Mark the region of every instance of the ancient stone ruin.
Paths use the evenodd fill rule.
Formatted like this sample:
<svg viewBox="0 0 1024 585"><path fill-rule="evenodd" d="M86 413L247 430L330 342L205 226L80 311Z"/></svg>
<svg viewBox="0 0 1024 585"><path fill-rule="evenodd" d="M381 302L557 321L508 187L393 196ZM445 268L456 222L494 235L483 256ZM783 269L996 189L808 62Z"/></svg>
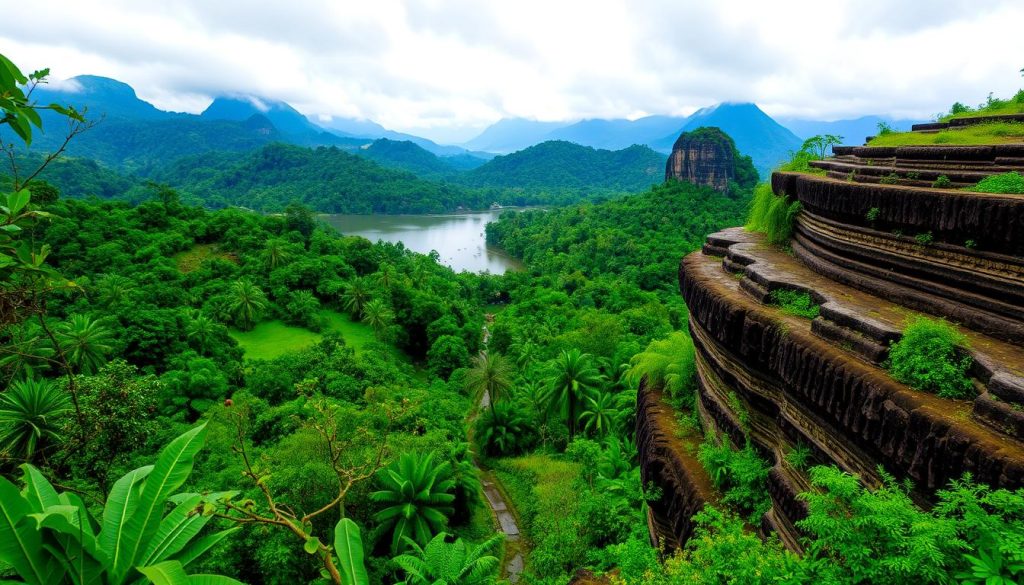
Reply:
<svg viewBox="0 0 1024 585"><path fill-rule="evenodd" d="M995 487L1024 487L1024 196L975 193L959 189L990 175L1024 169L1024 144L985 146L837 147L833 158L811 164L825 174L774 173L772 191L802 203L788 249L767 245L761 235L736 227L709 236L703 250L681 259L680 288L690 311L689 328L696 348L699 385L697 407L704 426L727 436L739 447L748 435L758 451L774 465L768 482L772 505L762 520L761 530L777 532L786 546L799 550L797 521L807 513L797 494L811 489L807 475L786 462L785 455L799 444L810 446L815 464L833 464L875 486L881 481L877 468L914 483L914 497L923 503L965 471ZM663 402L659 387L642 387L639 398L637 432L643 479L662 487L661 499L650 504L652 533L669 547L682 545L692 532L691 515L720 496L695 457L698 438L681 433L673 410ZM899 339L909 317L917 312L946 318L967 335L977 396L970 400L943 399L896 382L883 366L891 344ZM770 298L776 288L807 292L820 306L820 315L812 320L783 314ZM712 146L690 146L682 137L668 166L684 169ZM742 430L736 405L750 416Z"/></svg>

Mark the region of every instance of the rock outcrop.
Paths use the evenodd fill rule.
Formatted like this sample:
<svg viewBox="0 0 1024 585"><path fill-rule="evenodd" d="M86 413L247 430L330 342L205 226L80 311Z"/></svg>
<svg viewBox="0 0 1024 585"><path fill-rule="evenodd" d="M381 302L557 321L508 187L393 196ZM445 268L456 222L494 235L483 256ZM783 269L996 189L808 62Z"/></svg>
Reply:
<svg viewBox="0 0 1024 585"><path fill-rule="evenodd" d="M807 513L797 494L811 489L805 473L789 464L786 455L799 445L810 450L814 464L833 464L875 486L881 481L877 468L914 484L913 498L926 505L937 491L966 472L995 487L1024 488L1024 265L1024 196L991 195L930 186L937 176L947 175L957 187L993 174L1024 167L1024 144L981 147L836 148L836 158L813 164L826 174L777 173L771 178L774 192L802 202L789 252L767 245L761 236L737 227L709 236L703 250L680 262L680 289L690 311L689 328L696 350L699 416L706 427L727 437L738 447L748 439L773 466L766 488L773 504L760 525L778 533L785 545L798 551L800 535L795 523ZM703 502L714 501L689 450L673 446L656 394L642 388L638 406L638 446L644 478L665 490L659 501L651 503L652 529L662 543L682 546L692 530L689 514ZM949 400L911 388L893 379L884 366L890 345L898 340L913 311L945 318L958 325L969 341L963 351L974 359L970 374L978 394L971 400ZM772 290L806 291L821 308L814 320L784 314L772 301Z"/></svg>
<svg viewBox="0 0 1024 585"><path fill-rule="evenodd" d="M710 127L703 127L690 132L683 132L676 141L666 165L665 180L680 180L711 187L722 192L728 191L729 182L736 179L736 171L737 155L735 146L731 138L718 128Z"/></svg>

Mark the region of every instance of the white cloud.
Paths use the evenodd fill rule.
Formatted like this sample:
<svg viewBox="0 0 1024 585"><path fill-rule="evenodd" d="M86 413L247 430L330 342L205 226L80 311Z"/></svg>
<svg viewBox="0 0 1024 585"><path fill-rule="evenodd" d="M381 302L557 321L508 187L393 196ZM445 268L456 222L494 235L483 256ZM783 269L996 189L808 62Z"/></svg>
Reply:
<svg viewBox="0 0 1024 585"><path fill-rule="evenodd" d="M772 114L834 119L870 113L925 117L947 108L953 101L980 102L990 91L1009 96L1023 83L1018 72L1024 65L1024 5L1018 0L938 0L927 3L891 0L783 1L721 0L712 3L689 0L449 0L342 2L328 0L246 1L175 0L170 2L39 0L6 5L0 28L0 48L26 69L50 66L56 79L87 73L113 77L131 84L143 98L174 111L201 111L215 94L242 94L285 100L308 115L370 118L388 127L440 137L459 137L505 116L548 120L688 113L701 106L727 100L756 101Z"/></svg>

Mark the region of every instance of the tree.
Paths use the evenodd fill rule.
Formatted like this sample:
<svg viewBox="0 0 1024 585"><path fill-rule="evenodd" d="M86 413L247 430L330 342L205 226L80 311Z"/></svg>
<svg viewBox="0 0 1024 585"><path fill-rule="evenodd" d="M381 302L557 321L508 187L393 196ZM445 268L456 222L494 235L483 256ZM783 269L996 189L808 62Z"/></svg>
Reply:
<svg viewBox="0 0 1024 585"><path fill-rule="evenodd" d="M63 416L71 411L71 405L66 395L47 380L26 379L13 382L6 391L0 394L0 458L24 461L33 461L36 456L57 445L62 441L61 429Z"/></svg>
<svg viewBox="0 0 1024 585"><path fill-rule="evenodd" d="M390 264L382 264L373 276L377 286L386 291L390 290L399 280L399 275L394 265Z"/></svg>
<svg viewBox="0 0 1024 585"><path fill-rule="evenodd" d="M261 289L247 280L239 279L232 284L230 294L229 311L242 330L249 330L257 322L267 306L266 296Z"/></svg>
<svg viewBox="0 0 1024 585"><path fill-rule="evenodd" d="M186 327L186 335L189 342L200 354L205 355L210 344L216 337L217 331L219 326L215 321L197 310Z"/></svg>
<svg viewBox="0 0 1024 585"><path fill-rule="evenodd" d="M391 324L394 318L394 314L388 306L380 299L375 299L363 305L363 315L362 320L373 329L378 338L382 338L384 333Z"/></svg>
<svg viewBox="0 0 1024 585"><path fill-rule="evenodd" d="M285 308L287 312L289 322L309 328L319 329L320 325L318 321L320 306L319 300L309 290L292 291L288 296L288 301Z"/></svg>
<svg viewBox="0 0 1024 585"><path fill-rule="evenodd" d="M380 523L379 530L381 534L391 533L391 552L396 555L406 543L406 538L422 545L427 543L433 535L440 533L446 525L448 518L454 511L451 505L455 497L451 492L454 488L454 482L449 478L450 469L447 463L434 463L434 453L424 455L405 451L400 457L377 474L377 481L381 489L370 494L370 500L385 506L373 516Z"/></svg>
<svg viewBox="0 0 1024 585"><path fill-rule="evenodd" d="M585 406L585 399L589 391L600 385L601 377L598 371L593 365L590 354L581 353L578 349L572 349L561 353L550 365L547 380L548 387L546 399L549 411L557 413L565 418L569 431L570 441L574 438L579 414Z"/></svg>
<svg viewBox="0 0 1024 585"><path fill-rule="evenodd" d="M101 521L94 519L82 499L76 493L58 493L35 467L23 464L23 492L5 477L0 478L0 557L25 583L40 585L98 583L113 585L135 582L144 577L159 583L182 585L199 582L220 585L232 585L240 583L227 577L208 575L187 576L184 569L237 529L210 532L199 538L219 503L232 498L233 492L205 495L177 492L191 474L195 457L205 441L206 427L202 424L176 438L162 450L154 464L133 470L117 481L106 499Z"/></svg>
<svg viewBox="0 0 1024 585"><path fill-rule="evenodd" d="M392 560L405 572L405 579L397 585L485 585L494 583L500 564L499 559L494 555L503 539L503 535L497 534L479 545L466 544L462 539L457 539L453 542L447 542L448 535L440 532L423 548L416 542L406 539L411 552L398 556Z"/></svg>
<svg viewBox="0 0 1024 585"><path fill-rule="evenodd" d="M441 335L432 344L427 354L427 359L430 370L440 377L447 379L453 371L464 366L470 359L464 340L460 337L453 335Z"/></svg>
<svg viewBox="0 0 1024 585"><path fill-rule="evenodd" d="M291 259L292 255L287 242L281 239L276 238L268 240L263 251L263 256L265 267L270 271L274 270L288 262Z"/></svg>
<svg viewBox="0 0 1024 585"><path fill-rule="evenodd" d="M465 386L469 392L474 397L483 392L487 397L493 414L496 401L500 400L512 385L514 372L511 363L501 354L482 351L472 358L470 367L465 376Z"/></svg>
<svg viewBox="0 0 1024 585"><path fill-rule="evenodd" d="M595 391L585 397L583 409L579 416L579 420L583 425L585 430L600 438L604 437L616 428L621 415L615 404L615 395L609 392Z"/></svg>
<svg viewBox="0 0 1024 585"><path fill-rule="evenodd" d="M56 334L60 349L71 366L77 371L88 375L96 372L106 361L106 357L112 350L113 333L100 319L93 319L86 315L76 314L70 317L69 321L60 324L56 329Z"/></svg>
<svg viewBox="0 0 1024 585"><path fill-rule="evenodd" d="M342 296L342 307L354 317L360 317L363 313L364 306L371 300L372 296L369 285L365 279L361 277L355 277L351 281Z"/></svg>
<svg viewBox="0 0 1024 585"><path fill-rule="evenodd" d="M843 137L841 136L827 134L825 135L816 135L805 140L801 148L801 151L812 153L817 159L821 160L825 159L831 147L842 143Z"/></svg>
<svg viewBox="0 0 1024 585"><path fill-rule="evenodd" d="M476 436L479 443L488 455L499 456L518 454L533 445L535 435L529 420L514 405L507 402L502 402L497 404L492 404L492 409L482 414L476 424Z"/></svg>

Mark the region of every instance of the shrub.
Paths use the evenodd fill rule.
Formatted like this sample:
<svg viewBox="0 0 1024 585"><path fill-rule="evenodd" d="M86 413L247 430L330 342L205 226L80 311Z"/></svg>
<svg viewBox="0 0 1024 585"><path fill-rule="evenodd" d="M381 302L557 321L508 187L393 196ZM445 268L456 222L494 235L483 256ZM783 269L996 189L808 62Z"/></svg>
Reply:
<svg viewBox="0 0 1024 585"><path fill-rule="evenodd" d="M977 192L986 193L1013 194L1024 194L1024 176L1015 171L987 177L968 190Z"/></svg>
<svg viewBox="0 0 1024 585"><path fill-rule="evenodd" d="M820 312L820 305L814 302L809 293L800 291L781 289L777 289L771 292L771 296L772 302L778 305L783 313L790 315L812 319L816 318Z"/></svg>
<svg viewBox="0 0 1024 585"><path fill-rule="evenodd" d="M769 243L776 245L787 243L791 236L796 216L802 207L799 201L790 201L788 197L775 195L769 185L763 184L758 186L755 190L746 227L749 231L764 233Z"/></svg>
<svg viewBox="0 0 1024 585"><path fill-rule="evenodd" d="M933 184L933 188L950 188L952 185L952 183L948 176L944 175L939 175Z"/></svg>
<svg viewBox="0 0 1024 585"><path fill-rule="evenodd" d="M934 393L943 398L966 398L972 394L973 386L967 372L972 362L971 356L962 355L961 348L966 345L966 337L946 321L921 317L911 321L904 331L902 339L892 346L887 364L889 370L895 379L918 390Z"/></svg>
<svg viewBox="0 0 1024 585"><path fill-rule="evenodd" d="M794 448L785 455L785 460L794 468L798 470L802 470L806 468L808 463L811 459L812 455L811 449L804 443L798 443Z"/></svg>
<svg viewBox="0 0 1024 585"><path fill-rule="evenodd" d="M633 356L630 361L630 368L627 373L628 380L631 386L638 386L641 378L646 375L650 384L663 384L671 396L687 398L686 402L692 402L696 386L695 351L691 338L685 331L676 331L663 340L654 340L640 353Z"/></svg>
<svg viewBox="0 0 1024 585"><path fill-rule="evenodd" d="M870 222L875 222L878 218L880 214L880 208L876 207L871 207L865 215L865 219Z"/></svg>
<svg viewBox="0 0 1024 585"><path fill-rule="evenodd" d="M698 459L709 475L716 488L724 492L723 502L746 514L750 523L757 523L771 505L766 486L770 466L757 454L749 440L742 449L733 449L728 438L709 433L698 448Z"/></svg>
<svg viewBox="0 0 1024 585"><path fill-rule="evenodd" d="M536 435L530 421L523 411L514 404L507 401L493 403L493 409L484 410L476 424L476 433L477 439L486 454L494 456L501 456L517 454L526 450L533 446L536 440Z"/></svg>
<svg viewBox="0 0 1024 585"><path fill-rule="evenodd" d="M927 232L921 233L915 236L915 240L919 245L923 246L927 246L933 243L934 239L932 232Z"/></svg>

